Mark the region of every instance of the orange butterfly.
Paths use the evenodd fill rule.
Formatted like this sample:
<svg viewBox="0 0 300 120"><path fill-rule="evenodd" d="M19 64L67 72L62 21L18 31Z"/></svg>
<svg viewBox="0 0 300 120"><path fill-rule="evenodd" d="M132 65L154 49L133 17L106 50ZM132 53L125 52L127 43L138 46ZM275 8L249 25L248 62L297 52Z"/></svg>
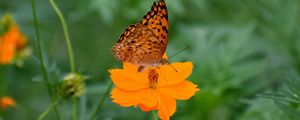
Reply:
<svg viewBox="0 0 300 120"><path fill-rule="evenodd" d="M113 52L116 58L121 61L126 62L140 66L139 71L142 71L145 67L150 66L158 66L167 63L167 60L162 58L162 57L166 50L168 41L168 13L166 5L164 0L159 0L158 2L154 2L151 9L143 18L140 22L129 26L120 37L116 44L115 44L113 48Z"/></svg>

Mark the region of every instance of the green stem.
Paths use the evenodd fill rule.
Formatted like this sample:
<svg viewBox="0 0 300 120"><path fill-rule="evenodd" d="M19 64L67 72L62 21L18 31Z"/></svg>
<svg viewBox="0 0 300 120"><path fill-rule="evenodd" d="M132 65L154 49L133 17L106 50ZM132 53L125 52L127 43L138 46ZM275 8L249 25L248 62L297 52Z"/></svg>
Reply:
<svg viewBox="0 0 300 120"><path fill-rule="evenodd" d="M6 94L6 81L7 79L6 78L6 73L7 75L6 70L7 67L5 66L0 66L0 97L6 95L5 92Z"/></svg>
<svg viewBox="0 0 300 120"><path fill-rule="evenodd" d="M151 112L152 114L153 120L158 120L157 115L156 117L156 113L153 109Z"/></svg>
<svg viewBox="0 0 300 120"><path fill-rule="evenodd" d="M96 116L96 115L99 111L104 102L105 99L108 95L113 85L112 81L111 83L110 81L109 85L106 90L103 96L99 101L99 103L95 111L91 114L90 119L91 120L93 120Z"/></svg>
<svg viewBox="0 0 300 120"><path fill-rule="evenodd" d="M54 101L53 103L52 101L52 104L48 106L46 110L39 116L37 120L41 120L45 119L46 116L50 113L53 108L55 108L55 107L59 102L58 101Z"/></svg>
<svg viewBox="0 0 300 120"><path fill-rule="evenodd" d="M72 114L72 118L73 120L77 120L77 98L72 98L72 108L73 106L72 111L73 109Z"/></svg>
<svg viewBox="0 0 300 120"><path fill-rule="evenodd" d="M38 23L35 10L35 0L31 0L32 2L32 9L34 21L35 31L35 43L38 55L40 62L40 64L42 71L45 83L47 86L48 91L50 96L54 95L53 94L51 90L50 82L49 81L48 77L48 73L44 63L44 61L41 45L39 33Z"/></svg>
<svg viewBox="0 0 300 120"><path fill-rule="evenodd" d="M49 0L53 8L60 19L62 25L65 38L67 45L69 56L71 71L71 72L75 73L75 62L73 50L71 42L69 35L69 33L68 29L67 24L64 17L62 13L56 4L54 0Z"/></svg>
<svg viewBox="0 0 300 120"><path fill-rule="evenodd" d="M48 93L52 100L53 101L55 101L55 99L51 90L51 86L48 78L49 78L48 72L45 66L44 59L42 51L40 39L39 32L38 22L36 12L35 0L31 0L32 6L32 10L34 22L35 32L35 43L39 59L41 68L42 70L44 81L47 87ZM54 107L55 111L54 109L56 115L58 119L59 120L60 120L60 115L58 110L57 107Z"/></svg>
<svg viewBox="0 0 300 120"><path fill-rule="evenodd" d="M86 119L86 105L87 99L86 101L87 97L85 93L80 99L80 118L78 119L82 120Z"/></svg>
<svg viewBox="0 0 300 120"><path fill-rule="evenodd" d="M65 38L66 42L69 55L70 65L71 72L74 73L76 72L75 67L75 62L73 50L70 38L68 29L67 24L64 17L62 13L56 4L54 0L49 0L54 10L58 16L60 20L62 25ZM72 116L73 120L77 120L77 101L74 97L73 104L73 114Z"/></svg>

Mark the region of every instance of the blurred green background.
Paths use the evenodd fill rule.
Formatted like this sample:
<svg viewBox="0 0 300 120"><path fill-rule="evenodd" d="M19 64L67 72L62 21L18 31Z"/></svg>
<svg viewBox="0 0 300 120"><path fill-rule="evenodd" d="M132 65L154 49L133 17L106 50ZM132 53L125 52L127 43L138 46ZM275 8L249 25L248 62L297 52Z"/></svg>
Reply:
<svg viewBox="0 0 300 120"><path fill-rule="evenodd" d="M201 90L192 99L185 101L179 101L177 105L177 111L171 119L176 120L289 120L300 119L284 112L271 100L259 98L256 94L267 92L276 92L278 87L282 86L286 73L293 72L297 77L300 71L300 0L166 0L169 12L169 19L170 29L167 53L172 54L189 45L190 49L170 59L170 61L194 61L194 70L192 75L189 79L199 86ZM121 63L114 59L111 51L112 47L126 27L139 21L150 8L154 0L56 0L66 18L70 31L71 38L75 54L77 69L90 77L86 82L87 91L80 101L80 108L85 109L86 113L80 113L81 120L85 120L86 118L96 106L97 102L104 92L109 82L108 69L120 67ZM2 119L9 120L33 120L49 105L50 101L46 87L43 83L38 59L35 55L26 60L24 67L20 68L12 65L0 67L0 95L12 96L17 101L19 109L10 109L4 113ZM69 64L67 50L61 25L58 17L47 0L37 0L37 11L42 40L47 67L50 71L51 81L56 81L62 78L69 70ZM23 33L29 37L29 44L34 49L34 27L30 0L0 0L0 16L7 12L12 13ZM140 119L151 120L150 114L141 112L138 108L123 108L111 102L110 98L107 98L98 116L99 120L115 120ZM59 107L64 119L69 119L71 114L70 103L66 102ZM56 119L52 112L47 119L51 120ZM294 105L294 109L300 109L299 105Z"/></svg>

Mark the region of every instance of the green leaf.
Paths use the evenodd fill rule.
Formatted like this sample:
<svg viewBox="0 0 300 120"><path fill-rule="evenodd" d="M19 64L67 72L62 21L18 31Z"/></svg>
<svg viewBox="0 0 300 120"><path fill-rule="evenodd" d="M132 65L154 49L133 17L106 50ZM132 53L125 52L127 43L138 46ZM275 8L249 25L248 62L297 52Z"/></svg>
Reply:
<svg viewBox="0 0 300 120"><path fill-rule="evenodd" d="M278 101L274 100L276 101L274 101L278 107L290 115L294 117L298 120L300 120L300 112L295 110L296 109L294 109L290 107L288 107L290 106L285 103Z"/></svg>
<svg viewBox="0 0 300 120"><path fill-rule="evenodd" d="M263 98L271 99L275 101L280 101L291 102L300 104L300 101L296 99L287 97L283 95L270 93L262 93L264 94L259 94L256 96Z"/></svg>

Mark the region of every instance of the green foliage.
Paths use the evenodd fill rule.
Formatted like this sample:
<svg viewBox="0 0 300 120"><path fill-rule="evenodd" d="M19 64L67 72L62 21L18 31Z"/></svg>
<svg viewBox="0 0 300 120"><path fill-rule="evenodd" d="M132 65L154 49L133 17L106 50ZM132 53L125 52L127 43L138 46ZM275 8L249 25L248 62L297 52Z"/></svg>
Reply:
<svg viewBox="0 0 300 120"><path fill-rule="evenodd" d="M14 24L14 22L12 18L11 14L7 13L6 14L5 13L1 19L0 24L1 24L0 31L0 35L2 35L6 32L8 31L9 26L10 26Z"/></svg>
<svg viewBox="0 0 300 120"><path fill-rule="evenodd" d="M300 0L294 0L190 0L166 0L168 6L170 27L168 51L169 55L189 45L190 49L170 59L170 62L181 61L194 61L194 70L190 80L199 85L201 91L189 101L179 101L176 113L171 119L179 120L183 119L192 120L292 120L299 117L299 105L294 101L299 101L299 89L293 80L288 82L281 81L286 71L295 71L296 74L300 74L300 13ZM92 78L86 82L86 94L81 99L79 112L87 117L92 112L108 85L108 69L117 67L121 64L112 57L111 48L125 28L131 24L138 22L150 7L153 1L149 0L90 0L86 1L78 0L56 0L67 21L74 50L76 65L80 72L87 74ZM37 57L33 56L27 60L22 68L11 66L0 67L0 95L6 94L14 97L23 110L9 110L3 118L14 120L24 119L33 120L46 108L49 102L45 85L41 81L40 71ZM64 40L64 35L58 18L47 0L37 1L37 11L42 42L46 59L46 66L50 72L49 79L52 86L57 87L56 84L69 69L67 49ZM34 46L34 32L32 15L29 1L22 1L0 0L0 17L7 11L12 13L21 29L30 38L30 46ZM129 119L150 119L150 113L144 113L136 108L123 108L111 103L111 99L106 99L97 117L101 119L112 119L116 120ZM59 108L64 119L68 119L70 115L71 104L65 104ZM256 94L270 92L275 94L265 96L276 100L273 104L271 100L257 99ZM55 119L54 114L49 114L49 119ZM84 107L86 111L82 113Z"/></svg>
<svg viewBox="0 0 300 120"><path fill-rule="evenodd" d="M277 107L275 103L269 100L263 99L254 99L256 100L252 100L247 103L250 106L240 118L240 120L296 120L290 117L284 112Z"/></svg>
<svg viewBox="0 0 300 120"><path fill-rule="evenodd" d="M274 101L278 107L290 115L294 118L298 120L300 119L300 87L299 89L300 83L300 79L295 77L295 75L290 75L287 80L284 81L285 84L281 86L278 90L278 93L274 93L268 94L266 93L259 95L261 97L270 99L274 100Z"/></svg>

